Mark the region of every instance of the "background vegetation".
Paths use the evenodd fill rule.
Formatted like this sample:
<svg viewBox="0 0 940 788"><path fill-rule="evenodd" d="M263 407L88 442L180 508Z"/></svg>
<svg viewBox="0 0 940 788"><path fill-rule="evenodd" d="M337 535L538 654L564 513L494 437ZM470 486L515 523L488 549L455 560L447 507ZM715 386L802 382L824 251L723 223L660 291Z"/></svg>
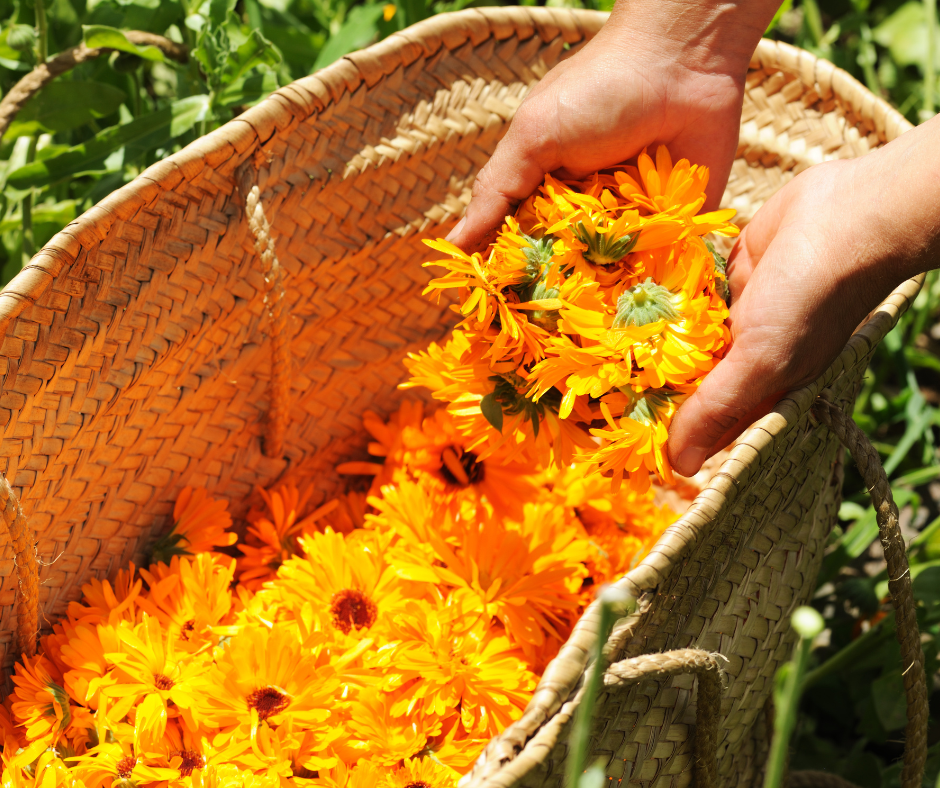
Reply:
<svg viewBox="0 0 940 788"><path fill-rule="evenodd" d="M495 0L399 0L394 4L351 0L0 0L0 89L4 95L40 61L79 43L110 48L110 52L80 65L49 84L23 108L0 141L0 284L9 280L32 254L69 221L156 161L230 119L274 89L429 15L472 5L495 4ZM825 560L814 605L824 616L827 629L814 648L793 749L792 766L833 770L864 788L898 786L904 711L899 650L893 638L874 516L859 478L849 469L841 520ZM931 682L935 678L940 641L940 467L936 431L940 421L940 327L936 322L940 283L932 274L922 296L878 351L858 403L855 417L877 444L892 480L908 537ZM935 113L936 0L787 0L768 32L837 62L916 123ZM121 30L149 31L186 46L191 54L187 63L176 62L157 47L132 43ZM940 785L940 693L932 697L931 755L925 785ZM604 7L611 0L547 0L549 5Z"/></svg>

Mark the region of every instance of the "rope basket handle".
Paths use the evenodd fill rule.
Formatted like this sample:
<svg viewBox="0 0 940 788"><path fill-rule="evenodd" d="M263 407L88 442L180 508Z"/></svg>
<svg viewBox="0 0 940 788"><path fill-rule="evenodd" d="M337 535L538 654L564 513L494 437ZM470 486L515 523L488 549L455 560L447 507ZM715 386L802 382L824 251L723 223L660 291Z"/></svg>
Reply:
<svg viewBox="0 0 940 788"><path fill-rule="evenodd" d="M875 510L889 578L888 584L896 616L896 636L901 648L904 686L907 703L907 722L905 734L905 746L901 782L903 788L920 788L927 755L928 698L924 663L908 561L899 525L899 513L878 452L852 418L826 399L818 398L810 414L831 430L851 453L870 493Z"/></svg>
<svg viewBox="0 0 940 788"><path fill-rule="evenodd" d="M39 587L39 575L38 560L33 535L17 498L6 478L0 473L0 509L3 521L9 532L14 549L14 562L18 576L20 592L17 604L17 640L20 652L28 657L34 656L37 650Z"/></svg>
<svg viewBox="0 0 940 788"><path fill-rule="evenodd" d="M269 408L266 424L266 433L262 441L264 455L272 459L282 457L289 422L291 375L291 360L289 316L283 279L283 270L278 260L270 225L263 209L258 185L250 183L248 170L244 170L241 181L243 194L245 198L246 215L256 251L261 261L265 287L264 303L267 314L267 332L272 345L271 372L268 389L269 397Z"/></svg>
<svg viewBox="0 0 940 788"><path fill-rule="evenodd" d="M717 736L719 723L722 686L722 673L718 660L723 657L702 650L690 648L644 655L611 664L603 677L605 687L616 688L645 679L661 679L687 673L694 673L698 679L698 696L696 706L694 757L695 783L696 788L716 788L718 781L717 756Z"/></svg>
<svg viewBox="0 0 940 788"><path fill-rule="evenodd" d="M926 677L909 566L899 525L899 513L877 451L854 421L828 400L819 398L810 411L811 418L828 427L851 453L870 493L875 510L889 576L889 588L896 613L896 636L901 646L905 692L907 703L907 720L901 788L920 788L927 756L927 734L928 712ZM644 655L610 665L603 678L605 687L615 688L644 679L665 678L689 672L698 675L699 689L696 710L694 756L696 788L715 788L718 783L717 760L717 733L719 724L721 692L721 671L717 660L721 656L695 649L682 649L668 652ZM851 788L851 784L841 778L821 772L794 772L789 779L789 788Z"/></svg>

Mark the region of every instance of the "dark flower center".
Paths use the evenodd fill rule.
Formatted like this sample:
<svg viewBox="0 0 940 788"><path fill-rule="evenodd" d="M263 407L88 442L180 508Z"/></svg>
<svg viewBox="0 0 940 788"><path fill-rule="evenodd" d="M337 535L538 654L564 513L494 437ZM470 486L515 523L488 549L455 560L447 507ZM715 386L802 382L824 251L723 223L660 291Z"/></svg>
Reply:
<svg viewBox="0 0 940 788"><path fill-rule="evenodd" d="M167 691L173 688L174 684L174 681L165 675L159 673L154 675L154 681L155 687L159 690Z"/></svg>
<svg viewBox="0 0 940 788"><path fill-rule="evenodd" d="M447 447L442 454L441 474L446 482L452 486L466 487L480 482L484 479L485 465L477 459L477 455L471 452L463 452L459 449Z"/></svg>
<svg viewBox="0 0 940 788"><path fill-rule="evenodd" d="M116 764L116 771L119 778L124 779L130 779L137 762L137 757L125 756Z"/></svg>
<svg viewBox="0 0 940 788"><path fill-rule="evenodd" d="M370 627L375 623L377 616L377 607L373 601L360 590L352 589L343 589L332 596L330 611L333 625L343 633L348 634L352 628L361 629Z"/></svg>
<svg viewBox="0 0 940 788"><path fill-rule="evenodd" d="M249 707L255 709L258 714L259 720L264 720L283 711L289 704L289 698L277 688L268 686L254 691L248 696L247 701Z"/></svg>
<svg viewBox="0 0 940 788"><path fill-rule="evenodd" d="M430 784L424 781L415 781L417 782L412 782L406 785L405 788L433 788Z"/></svg>
<svg viewBox="0 0 940 788"><path fill-rule="evenodd" d="M191 776L193 771L197 769L201 769L205 764L203 756L199 752L191 750L186 750L175 753L182 759L179 767L179 771L182 776L186 777Z"/></svg>
<svg viewBox="0 0 940 788"><path fill-rule="evenodd" d="M183 625L180 634L180 638L185 641L188 641L191 636L195 631L195 619L191 619Z"/></svg>

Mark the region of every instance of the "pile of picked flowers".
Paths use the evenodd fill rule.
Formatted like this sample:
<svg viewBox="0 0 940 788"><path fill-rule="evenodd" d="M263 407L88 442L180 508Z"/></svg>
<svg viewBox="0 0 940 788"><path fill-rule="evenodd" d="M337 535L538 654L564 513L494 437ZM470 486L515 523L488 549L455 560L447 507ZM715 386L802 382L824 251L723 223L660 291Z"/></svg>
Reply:
<svg viewBox="0 0 940 788"><path fill-rule="evenodd" d="M658 436L678 402L712 366L729 341L714 259L700 236L709 230L732 231L721 215L696 216L707 173L660 153L655 168L650 161L572 186L548 178L541 194L523 204L484 260L436 242L454 254L451 273L433 287L460 287L464 320L448 342L408 361L413 377L449 405L432 410L409 400L387 419L365 414L369 459L337 466L349 491L313 508L311 490L285 486L260 491L241 538L235 537L226 502L187 487L175 503L173 530L155 543L148 568L129 567L110 581L93 580L41 642L40 654L16 663L11 693L0 707L4 788L122 788L323 786L327 788L453 788L491 737L519 718L540 676L598 587L624 574L655 542L676 513L655 501L648 470L669 476ZM599 469L631 482L617 490Z"/></svg>
<svg viewBox="0 0 940 788"><path fill-rule="evenodd" d="M611 477L615 488L625 479L637 492L649 488L651 474L670 484L673 477L664 449L672 414L725 353L730 344L724 261L702 237L709 233L736 236L732 209L697 215L705 201L708 170L682 159L674 167L666 147L659 147L655 163L644 151L635 167L625 167L570 185L547 176L541 190L522 204L484 256L469 255L443 240L425 242L449 257L427 264L447 268L448 274L430 283L428 291L457 289L463 319L444 346L433 345L407 362L414 384L429 388L435 398L446 402L471 450L483 457L498 449L533 462L553 455L557 464L584 463Z"/></svg>

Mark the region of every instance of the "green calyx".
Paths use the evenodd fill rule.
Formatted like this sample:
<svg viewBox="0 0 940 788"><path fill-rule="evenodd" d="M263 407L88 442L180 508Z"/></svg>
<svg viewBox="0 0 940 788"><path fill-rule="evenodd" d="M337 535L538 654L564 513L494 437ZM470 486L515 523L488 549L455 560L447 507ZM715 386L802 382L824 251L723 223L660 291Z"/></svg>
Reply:
<svg viewBox="0 0 940 788"><path fill-rule="evenodd" d="M575 227L575 235L579 241L589 247L583 253L584 258L597 265L609 265L620 261L633 250L638 240L639 232L620 236L610 233L599 233L588 229L580 220Z"/></svg>
<svg viewBox="0 0 940 788"><path fill-rule="evenodd" d="M508 374L491 376L489 380L495 383L494 391L484 396L480 404L482 414L497 431L502 432L504 415L521 415L531 422L534 435L538 436L540 423L548 409L558 413L561 398L556 389L552 389L535 402L527 398L523 390L527 382L513 372Z"/></svg>
<svg viewBox="0 0 940 788"><path fill-rule="evenodd" d="M642 326L663 320L673 323L681 319L681 314L673 303L674 295L665 287L653 282L650 277L645 282L637 284L620 295L617 304L617 311L612 324L612 328L621 329L631 326Z"/></svg>
<svg viewBox="0 0 940 788"><path fill-rule="evenodd" d="M633 405L625 410L625 416L636 421L648 425L652 425L660 421L663 414L668 408L672 399L676 392L668 389L650 389L638 396L626 391L633 401Z"/></svg>
<svg viewBox="0 0 940 788"><path fill-rule="evenodd" d="M530 282L541 276L543 272L543 268L551 263L554 252L553 248L554 240L550 235L537 239L527 235L522 236L527 245L521 249L526 259L526 273Z"/></svg>
<svg viewBox="0 0 940 788"><path fill-rule="evenodd" d="M554 266L548 266L527 295L527 301L538 301L557 298L559 294L559 288L546 286L546 279ZM555 332L559 318L559 310L533 310L528 313L528 318L530 322L550 332Z"/></svg>

